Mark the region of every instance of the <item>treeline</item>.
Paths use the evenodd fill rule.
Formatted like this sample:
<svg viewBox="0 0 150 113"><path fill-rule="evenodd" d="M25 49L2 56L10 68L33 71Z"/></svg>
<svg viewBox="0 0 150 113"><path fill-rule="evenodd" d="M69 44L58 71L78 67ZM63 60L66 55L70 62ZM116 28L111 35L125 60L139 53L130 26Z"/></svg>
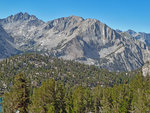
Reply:
<svg viewBox="0 0 150 113"><path fill-rule="evenodd" d="M125 84L115 85L111 87L105 86L99 86L99 85L93 88L91 88L84 86L75 86L70 88L66 87L63 82L52 79L46 80L42 83L40 87L34 88L34 87L29 84L31 84L29 80L22 74L18 74L15 78L14 83L12 87L9 92L5 93L3 99L3 113L16 113L16 111L19 111L19 113L148 113L150 110L150 77L143 77L141 73L139 73L129 84Z"/></svg>

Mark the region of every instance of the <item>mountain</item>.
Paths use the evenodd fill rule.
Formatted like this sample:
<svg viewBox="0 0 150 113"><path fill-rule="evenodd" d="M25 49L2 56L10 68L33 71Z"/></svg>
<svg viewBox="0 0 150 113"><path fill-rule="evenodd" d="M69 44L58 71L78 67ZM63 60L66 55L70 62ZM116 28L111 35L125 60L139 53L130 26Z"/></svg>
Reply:
<svg viewBox="0 0 150 113"><path fill-rule="evenodd" d="M138 40L139 40L143 42L147 45L150 46L150 33L138 32L136 32L132 30L128 30L127 33L131 34L130 35Z"/></svg>
<svg viewBox="0 0 150 113"><path fill-rule="evenodd" d="M43 52L49 55L54 56L68 60L72 60L80 62L91 65L96 65L102 68L105 68L111 71L129 71L137 69L144 65L150 58L150 49L146 44L142 42L137 40L131 35L135 34L131 32L123 32L114 30L109 27L98 20L94 19L84 19L81 17L76 16L64 17L50 21L44 22L36 17L27 13L18 13L18 14L10 16L4 19L0 19L0 23L7 32L11 36L14 41L13 42L17 49L23 51L38 51Z"/></svg>
<svg viewBox="0 0 150 113"><path fill-rule="evenodd" d="M5 30L0 26L0 60L4 58L9 57L18 53L20 52L14 47L13 41L13 38L7 34Z"/></svg>
<svg viewBox="0 0 150 113"><path fill-rule="evenodd" d="M4 19L2 19L1 18L0 23L7 32L9 34L13 37L14 43L15 44L17 48L22 50L26 49L27 44L28 46L28 47L35 42L32 42L33 38L34 38L37 31L38 31L37 27L43 24L44 22L38 19L35 16L31 15L27 14L29 13L23 13L21 12L15 15L12 15Z"/></svg>
<svg viewBox="0 0 150 113"><path fill-rule="evenodd" d="M127 33L134 37L138 34L134 31L130 29L127 31L126 30Z"/></svg>

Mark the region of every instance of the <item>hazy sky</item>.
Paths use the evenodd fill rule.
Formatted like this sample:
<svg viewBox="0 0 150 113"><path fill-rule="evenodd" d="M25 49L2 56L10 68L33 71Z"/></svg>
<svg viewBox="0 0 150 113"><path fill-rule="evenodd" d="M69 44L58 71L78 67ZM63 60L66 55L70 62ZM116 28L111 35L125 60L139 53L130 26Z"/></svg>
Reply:
<svg viewBox="0 0 150 113"><path fill-rule="evenodd" d="M146 32L150 33L150 0L0 0L0 18L4 18L12 14L15 14L19 12L27 12L34 15L43 20L46 21L62 17L65 17L73 15L80 16L84 18L93 18L97 19L111 27L111 28L116 29L124 30L132 29L138 32L140 31L142 32Z"/></svg>

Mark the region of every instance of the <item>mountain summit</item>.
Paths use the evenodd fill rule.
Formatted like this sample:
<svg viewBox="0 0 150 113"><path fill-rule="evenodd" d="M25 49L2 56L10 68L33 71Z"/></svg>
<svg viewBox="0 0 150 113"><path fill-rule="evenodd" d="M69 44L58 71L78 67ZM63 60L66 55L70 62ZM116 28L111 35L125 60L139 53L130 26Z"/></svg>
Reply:
<svg viewBox="0 0 150 113"><path fill-rule="evenodd" d="M18 50L26 52L27 51L38 51L46 53L49 55L69 60L73 60L87 64L92 65L96 65L100 67L105 68L111 71L128 71L133 70L139 68L144 65L145 62L149 60L150 56L150 51L148 46L144 43L135 39L136 33L130 30L125 33L121 31L117 31L112 29L98 20L94 19L84 19L81 17L76 16L64 17L46 22L38 19L34 16L26 13L19 13L17 14L0 20L1 25L12 38L14 40L13 43Z"/></svg>
<svg viewBox="0 0 150 113"><path fill-rule="evenodd" d="M17 21L21 21L30 20L28 19L33 20L37 19L35 16L31 15L29 15L29 14L25 12L26 13L19 12L21 13L18 13L14 15L12 15L6 18L6 20L5 18L3 22L9 23L13 22L12 23Z"/></svg>

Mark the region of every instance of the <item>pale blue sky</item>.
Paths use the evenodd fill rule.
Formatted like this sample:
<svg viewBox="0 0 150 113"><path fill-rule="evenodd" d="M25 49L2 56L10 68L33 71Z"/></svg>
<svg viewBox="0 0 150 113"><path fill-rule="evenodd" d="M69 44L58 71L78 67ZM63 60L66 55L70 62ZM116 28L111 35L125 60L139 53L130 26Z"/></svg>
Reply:
<svg viewBox="0 0 150 113"><path fill-rule="evenodd" d="M84 18L93 18L97 19L111 27L111 28L116 29L124 30L132 29L138 32L146 32L150 33L150 0L0 0L0 18L4 18L12 14L15 14L19 12L27 12L30 14L32 14L45 21L47 21L58 18L63 17L65 17L73 15L80 16Z"/></svg>

